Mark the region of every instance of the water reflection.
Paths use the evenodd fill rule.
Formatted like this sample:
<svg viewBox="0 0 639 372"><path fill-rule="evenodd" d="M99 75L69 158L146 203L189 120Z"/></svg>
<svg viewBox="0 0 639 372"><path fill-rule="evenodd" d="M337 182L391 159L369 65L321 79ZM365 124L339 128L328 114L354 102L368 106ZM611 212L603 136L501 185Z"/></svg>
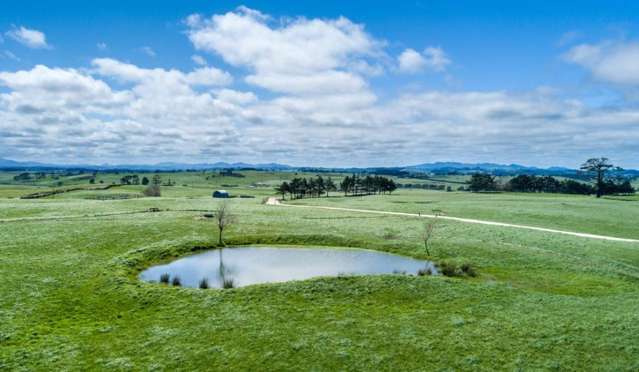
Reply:
<svg viewBox="0 0 639 372"><path fill-rule="evenodd" d="M151 267L140 274L141 279L147 281L158 281L161 275L167 273L172 277L179 276L184 287L197 287L202 279L206 278L211 287L221 288L230 284L236 287L260 283L271 283L306 279L323 276L382 274L400 273L415 274L420 270L429 269L434 273L438 272L431 262L381 252L358 249L292 248L242 247L209 251L177 260L168 264Z"/></svg>

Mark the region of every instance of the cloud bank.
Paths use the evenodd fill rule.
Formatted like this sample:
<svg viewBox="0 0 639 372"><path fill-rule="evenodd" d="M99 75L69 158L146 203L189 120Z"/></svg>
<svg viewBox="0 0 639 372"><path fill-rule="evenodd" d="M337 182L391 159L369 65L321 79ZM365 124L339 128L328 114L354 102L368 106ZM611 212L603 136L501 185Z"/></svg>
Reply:
<svg viewBox="0 0 639 372"><path fill-rule="evenodd" d="M364 27L345 18L327 19L300 18L277 20L255 10L242 8L208 17L193 14L185 21L188 40L198 54L193 54L194 69L145 68L113 58L96 58L81 68L59 68L37 65L29 69L0 72L0 157L70 162L138 162L181 161L194 162L226 160L258 162L283 162L296 165L337 166L398 165L440 160L517 162L536 165L577 165L587 157L608 155L624 166L638 166L635 147L639 140L639 110L630 105L617 107L592 107L578 100L562 97L545 88L531 92L407 90L394 97L383 97L375 88L374 80L381 76L393 80L392 70L413 73L426 69L443 72L451 62L442 48L429 47L420 52L410 48L390 59L386 42L368 33ZM575 47L568 52L566 60L584 66L603 81L628 83L634 67L622 62L634 55L633 46L592 45ZM201 54L224 61L213 67Z"/></svg>

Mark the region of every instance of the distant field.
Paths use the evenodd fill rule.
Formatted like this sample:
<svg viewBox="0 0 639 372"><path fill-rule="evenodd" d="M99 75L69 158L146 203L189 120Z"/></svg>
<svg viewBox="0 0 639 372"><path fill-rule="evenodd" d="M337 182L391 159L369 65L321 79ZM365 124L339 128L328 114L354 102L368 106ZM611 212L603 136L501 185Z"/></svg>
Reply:
<svg viewBox="0 0 639 372"><path fill-rule="evenodd" d="M631 201L639 201L638 196L622 196L597 199L593 196L551 194L483 193L476 194L464 192L451 193L421 190L399 190L391 196L376 196L295 200L295 204L337 205L341 207L383 210L413 213L442 213L450 216L481 219L500 222L531 225L542 227L565 229L581 232L632 238L639 238L639 229L636 223L639 219L639 204Z"/></svg>
<svg viewBox="0 0 639 372"><path fill-rule="evenodd" d="M246 177L211 177L199 172L160 175L176 181L176 186L162 187L162 198L139 197L144 186L125 186L99 191L75 191L41 199L21 200L18 196L48 188L50 180L37 185L1 185L0 194L0 370L112 369L117 370L235 369L258 370L346 370L354 367L371 370L585 370L639 370L639 244L602 241L501 227L439 221L435 227L431 256L427 255L420 237L426 221L417 218L262 205L263 197L274 195L273 186L295 173L242 172ZM225 290L181 289L140 282L136 277L139 270L161 261L191 253L194 246L214 246L217 238L213 222L202 217L203 211L214 210L220 201L212 198L211 191L220 188L255 198L233 198L228 201L238 220L228 231L228 245L347 246L373 249L441 262L470 263L481 274L476 278L418 277L399 275L329 278ZM345 197L335 192L328 198L296 200L291 203L418 213L436 213L639 239L639 199L635 197L593 197L541 194L479 194L402 189L387 196ZM106 183L119 179L123 174L96 177ZM61 179L65 187L89 182ZM10 183L13 176L0 173L0 179Z"/></svg>

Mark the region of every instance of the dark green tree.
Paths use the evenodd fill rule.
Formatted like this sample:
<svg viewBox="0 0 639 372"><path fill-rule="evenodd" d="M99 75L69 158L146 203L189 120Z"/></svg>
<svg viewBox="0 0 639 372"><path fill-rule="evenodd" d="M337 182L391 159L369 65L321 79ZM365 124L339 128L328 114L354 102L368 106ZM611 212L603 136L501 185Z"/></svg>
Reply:
<svg viewBox="0 0 639 372"><path fill-rule="evenodd" d="M469 182L469 189L474 192L483 191L495 191L497 188L497 184L494 176L487 174L480 173L476 173L471 176L471 180Z"/></svg>
<svg viewBox="0 0 639 372"><path fill-rule="evenodd" d="M598 199L603 195L604 191L604 181L605 175L608 170L613 167L613 163L612 165L606 157L602 157L600 158L593 158L589 159L582 165L580 169L595 175L596 179L596 188L597 186L596 195Z"/></svg>

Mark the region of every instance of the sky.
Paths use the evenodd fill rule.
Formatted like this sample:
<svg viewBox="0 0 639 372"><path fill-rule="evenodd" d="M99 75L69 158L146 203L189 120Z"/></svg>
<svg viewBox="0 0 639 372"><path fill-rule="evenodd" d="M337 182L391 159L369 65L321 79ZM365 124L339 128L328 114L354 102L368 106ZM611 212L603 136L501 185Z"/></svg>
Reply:
<svg viewBox="0 0 639 372"><path fill-rule="evenodd" d="M162 162L210 163L219 161L261 163L275 162L302 166L397 166L439 161L514 163L536 166L577 166L590 157L608 156L617 166L639 169L639 2L635 1L369 1L55 1L23 1L3 3L0 15L0 158L70 164L148 164Z"/></svg>

